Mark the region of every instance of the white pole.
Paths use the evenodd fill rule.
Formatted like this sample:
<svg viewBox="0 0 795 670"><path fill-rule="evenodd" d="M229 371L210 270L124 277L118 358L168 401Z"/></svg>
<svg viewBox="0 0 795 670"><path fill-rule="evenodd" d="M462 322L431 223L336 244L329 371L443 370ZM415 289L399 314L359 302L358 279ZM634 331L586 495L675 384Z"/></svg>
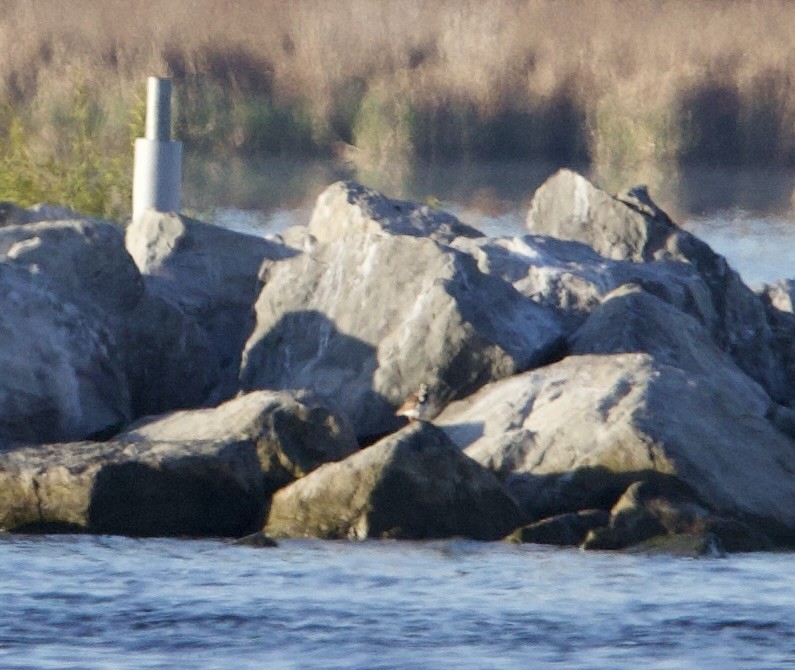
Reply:
<svg viewBox="0 0 795 670"><path fill-rule="evenodd" d="M145 137L136 139L134 164L132 216L133 222L137 221L146 209L151 209L164 212L176 212L180 211L182 159L182 143L171 139L171 83L169 79L149 77L147 81L147 108Z"/></svg>

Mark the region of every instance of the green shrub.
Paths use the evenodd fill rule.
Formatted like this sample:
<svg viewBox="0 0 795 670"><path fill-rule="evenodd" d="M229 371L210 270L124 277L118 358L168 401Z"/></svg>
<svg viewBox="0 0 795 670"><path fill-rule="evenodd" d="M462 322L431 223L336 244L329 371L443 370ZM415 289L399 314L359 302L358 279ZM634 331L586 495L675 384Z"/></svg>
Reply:
<svg viewBox="0 0 795 670"><path fill-rule="evenodd" d="M86 85L80 84L68 99L54 109L50 133L56 140L45 147L40 133L19 115L7 110L8 127L4 138L0 139L0 200L8 200L24 207L43 202L64 206L84 214L119 220L128 216L131 207L132 171L132 137L142 133L142 118L140 101L130 112L130 136L121 141L121 149L110 152L100 136L105 120L101 108L90 96Z"/></svg>

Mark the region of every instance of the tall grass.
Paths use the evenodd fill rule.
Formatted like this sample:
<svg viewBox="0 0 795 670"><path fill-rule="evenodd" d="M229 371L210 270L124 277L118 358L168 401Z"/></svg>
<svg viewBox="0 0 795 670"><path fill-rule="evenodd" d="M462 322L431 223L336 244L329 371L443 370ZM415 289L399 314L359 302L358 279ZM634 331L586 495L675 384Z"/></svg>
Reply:
<svg viewBox="0 0 795 670"><path fill-rule="evenodd" d="M0 101L6 110L0 122L5 157L28 153L28 169L39 189L47 190L42 168L52 169L56 161L75 161L76 152L129 159L128 127L147 75L172 76L177 90L175 131L191 150L216 154L242 153L341 155L376 173L399 174L417 160L536 158L562 163L590 162L596 170L617 173L688 164L793 166L795 155L795 4L784 0L489 0L290 0L237 0L233 4L208 0L4 0L0 6ZM83 82L94 110L91 124L80 129L91 141L71 153L54 147L64 141L64 103ZM104 165L95 165L94 173L118 174ZM107 212L114 208L105 203L93 206Z"/></svg>

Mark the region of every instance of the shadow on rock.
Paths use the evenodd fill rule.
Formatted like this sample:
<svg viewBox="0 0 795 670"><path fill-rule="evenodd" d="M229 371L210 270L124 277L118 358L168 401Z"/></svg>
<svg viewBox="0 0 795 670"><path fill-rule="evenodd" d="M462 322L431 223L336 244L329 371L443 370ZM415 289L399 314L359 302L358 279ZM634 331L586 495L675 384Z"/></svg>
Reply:
<svg viewBox="0 0 795 670"><path fill-rule="evenodd" d="M97 474L91 494L88 516L90 532L142 536L239 536L254 530L262 515L263 497L254 495L231 474L201 463L201 458L189 456L155 465L142 462L124 462L105 465Z"/></svg>
<svg viewBox="0 0 795 670"><path fill-rule="evenodd" d="M287 313L260 339L246 351L242 367L241 382L243 389L308 390L321 397L328 406L342 414L347 414L343 408L355 408L350 417L354 424L368 425L367 417L390 417L396 408L373 388L373 376L378 364L376 349L360 339L341 333L327 316L315 309ZM382 432L392 432L403 424L402 418L386 419L387 424ZM378 436L365 434L358 437L362 443L371 442Z"/></svg>

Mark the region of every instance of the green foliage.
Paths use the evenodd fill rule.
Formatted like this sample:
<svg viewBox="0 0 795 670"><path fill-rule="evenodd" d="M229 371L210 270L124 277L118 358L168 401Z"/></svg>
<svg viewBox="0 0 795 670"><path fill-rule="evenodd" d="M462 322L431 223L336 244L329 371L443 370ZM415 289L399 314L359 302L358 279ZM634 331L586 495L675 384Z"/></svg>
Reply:
<svg viewBox="0 0 795 670"><path fill-rule="evenodd" d="M85 83L77 86L68 100L53 112L54 141L43 147L42 138L18 114L6 109L8 127L4 137L0 138L0 200L9 200L23 207L42 202L64 206L81 213L118 220L129 214L131 197L132 143L127 143L123 149L109 154L99 135L104 123L102 109L91 97ZM140 124L140 102L131 113L130 134L138 133Z"/></svg>

